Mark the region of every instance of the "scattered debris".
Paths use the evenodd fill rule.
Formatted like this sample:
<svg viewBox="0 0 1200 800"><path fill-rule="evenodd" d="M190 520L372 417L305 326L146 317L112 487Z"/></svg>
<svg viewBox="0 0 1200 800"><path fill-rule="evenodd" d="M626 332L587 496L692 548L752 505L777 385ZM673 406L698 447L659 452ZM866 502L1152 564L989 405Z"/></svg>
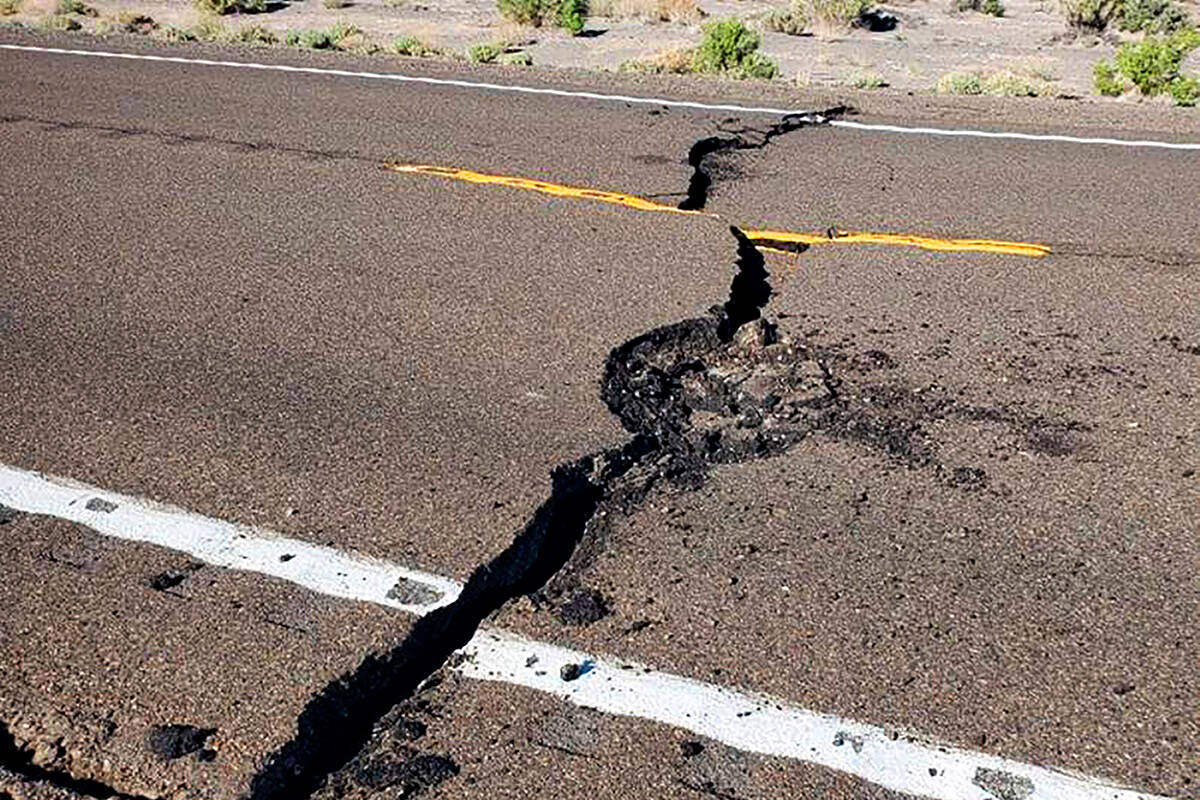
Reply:
<svg viewBox="0 0 1200 800"><path fill-rule="evenodd" d="M1032 795L1035 787L1031 780L1022 776L1015 775L1005 771L978 767L972 782L991 795L997 800L1024 800Z"/></svg>
<svg viewBox="0 0 1200 800"><path fill-rule="evenodd" d="M441 591L431 586L406 577L400 577L387 593L386 597L408 605L429 605L439 600L444 596Z"/></svg>
<svg viewBox="0 0 1200 800"><path fill-rule="evenodd" d="M174 760L190 754L203 751L209 739L218 731L214 728L201 728L187 724L167 724L153 727L147 734L146 745L156 755L165 760ZM211 760L211 758L204 758L202 753L201 760Z"/></svg>

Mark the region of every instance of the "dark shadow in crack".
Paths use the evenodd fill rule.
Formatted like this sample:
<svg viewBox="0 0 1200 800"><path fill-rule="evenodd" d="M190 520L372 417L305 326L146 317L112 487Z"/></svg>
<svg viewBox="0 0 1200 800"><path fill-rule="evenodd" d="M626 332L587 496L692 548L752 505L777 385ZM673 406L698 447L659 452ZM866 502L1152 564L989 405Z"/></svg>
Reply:
<svg viewBox="0 0 1200 800"><path fill-rule="evenodd" d="M417 620L406 639L394 649L369 655L352 674L342 676L312 698L298 719L296 736L275 753L252 783L251 799L260 800L309 797L327 776L347 764L366 743L376 722L398 703L411 696L421 682L444 664L454 651L468 643L482 621L509 600L538 590L567 561L602 495L601 483L619 476L635 462L645 443L636 441L622 449L604 453L601 457L587 456L552 471L552 492L511 545L494 560L478 568L469 578L458 600Z"/></svg>
<svg viewBox="0 0 1200 800"><path fill-rule="evenodd" d="M776 138L803 128L822 124L829 119L841 116L851 111L848 107L840 106L821 111L791 114L786 116L779 122L765 128L746 127L725 131L720 135L703 138L694 143L688 153L687 162L694 170L689 182L686 198L677 207L682 210L695 211L703 210L707 204L709 192L713 183L713 177L706 161L712 155L728 151L762 150Z"/></svg>

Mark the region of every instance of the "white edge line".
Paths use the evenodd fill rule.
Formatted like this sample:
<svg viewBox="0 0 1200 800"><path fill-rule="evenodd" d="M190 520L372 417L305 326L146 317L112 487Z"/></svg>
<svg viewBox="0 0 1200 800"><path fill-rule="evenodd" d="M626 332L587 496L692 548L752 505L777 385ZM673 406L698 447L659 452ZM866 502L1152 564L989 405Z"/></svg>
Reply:
<svg viewBox="0 0 1200 800"><path fill-rule="evenodd" d="M777 115L791 115L812 114L811 111L765 107L750 107L738 105L707 104L698 102L564 90L413 76L396 73L385 73L260 63L161 56L104 51L70 49L8 44L0 44L0 49L70 55L246 69L383 80L537 95L543 95L694 109Z"/></svg>
<svg viewBox="0 0 1200 800"><path fill-rule="evenodd" d="M704 110L789 116L802 115L811 117L814 123L827 123L832 126L864 131L919 135L945 136L1096 145L1104 145L1189 151L1200 150L1200 143L1077 137L1062 135L902 126L862 123L845 120L830 120L810 110L744 106L733 104L716 104L579 91L529 87L514 85L412 76L400 74L221 60L216 60L9 44L0 44L0 49L18 51L181 64L347 77L549 96Z"/></svg>
<svg viewBox="0 0 1200 800"><path fill-rule="evenodd" d="M460 653L455 669L468 678L516 685L547 693L575 704L615 715L635 717L675 726L741 750L806 762L838 770L895 791L942 800L988 800L986 771L1025 790L1024 800L1167 800L1075 773L1036 766L944 745L925 738L812 711L770 696L712 685L610 658L598 657L494 629L480 628ZM180 509L0 464L0 505L25 513L51 516L84 525L102 534L185 552L210 564L282 578L322 594L374 603L420 615L451 603L462 587L447 578L205 517ZM386 595L400 578L425 584L444 594L438 601L422 604L400 603ZM582 669L574 680L565 680L560 670L569 663Z"/></svg>
<svg viewBox="0 0 1200 800"><path fill-rule="evenodd" d="M826 123L831 126L864 131L951 137L965 137L1095 145L1108 145L1141 148L1154 148L1176 150L1200 150L1200 143L1168 142L1149 140L1129 140L1110 138L1094 138L1049 134L1031 134L1015 132L989 131L962 129L948 129L925 127L909 127L881 124L862 123L845 120L831 120Z"/></svg>
<svg viewBox="0 0 1200 800"><path fill-rule="evenodd" d="M346 599L367 601L419 615L453 603L462 588L452 580L383 561L197 515L184 510L91 487L84 484L0 465L0 504L27 513L52 516L84 525L105 535L157 545L179 551L216 566L265 574L297 584L318 593ZM422 585L434 599L424 603L399 601L387 595L401 580Z"/></svg>
<svg viewBox="0 0 1200 800"><path fill-rule="evenodd" d="M740 750L802 761L848 773L895 791L940 800L994 800L978 782L982 769L1027 788L1027 794L1010 794L1028 800L1167 800L1072 772L1029 765L996 756L968 751L905 733L811 711L773 697L725 688L603 657L591 657L571 649L530 640L503 631L481 629L461 651L465 657L455 669L470 678L514 684L551 694L578 705L617 715L647 719L682 728ZM570 682L563 680L559 670L566 664L585 665L584 673Z"/></svg>

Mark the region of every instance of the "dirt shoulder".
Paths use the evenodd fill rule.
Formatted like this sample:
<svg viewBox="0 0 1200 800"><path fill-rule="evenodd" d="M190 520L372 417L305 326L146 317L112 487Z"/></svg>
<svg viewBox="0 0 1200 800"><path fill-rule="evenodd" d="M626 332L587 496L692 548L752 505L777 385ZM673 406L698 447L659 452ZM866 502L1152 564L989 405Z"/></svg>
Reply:
<svg viewBox="0 0 1200 800"><path fill-rule="evenodd" d="M781 5L758 0L673 0L672 10L647 12L648 0L606 0L591 6L610 15L589 17L582 36L573 36L553 27L516 26L502 20L493 0L309 0L268 2L263 13L204 14L191 4L174 0L98 0L86 5L75 1L77 13L62 15L64 0L9 0L17 11L2 18L9 28L66 29L100 38L110 44L137 36L170 42L197 40L251 47L323 48L367 54L391 50L402 39L401 51L431 60L468 63L473 46L499 45L500 59L516 65L605 72L625 71L633 61L669 72L677 54L698 44L705 21L736 16L763 32L762 53L779 64L780 75L768 83L809 94L866 97L942 97L953 94L956 74L998 75L1019 93L1037 94L1043 115L1058 115L1065 102L1150 107L1169 105L1169 98L1143 99L1135 91L1114 99L1099 97L1093 87L1093 65L1114 55L1120 42L1137 37L1129 34L1078 35L1070 29L1058 4L1047 0L1008 0L1001 18L973 11L955 12L947 0L917 0L876 7L886 30L848 29L825 35L791 35L768 31L767 17ZM1193 19L1200 18L1195 0L1177 5ZM1194 73L1200 65L1199 50L1184 65ZM759 87L738 81L740 91L761 91ZM659 15L675 21L654 21Z"/></svg>

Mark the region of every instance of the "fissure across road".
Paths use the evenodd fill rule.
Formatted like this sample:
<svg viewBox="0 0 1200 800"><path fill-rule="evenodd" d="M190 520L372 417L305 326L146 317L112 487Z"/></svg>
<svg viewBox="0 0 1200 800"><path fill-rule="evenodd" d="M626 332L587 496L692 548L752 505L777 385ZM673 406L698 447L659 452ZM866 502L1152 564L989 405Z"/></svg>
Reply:
<svg viewBox="0 0 1200 800"><path fill-rule="evenodd" d="M623 675L625 666L479 628L482 622L511 599L529 594L562 613L588 594L577 557L606 515L633 510L661 481L685 491L703 486L713 466L770 457L815 433L852 439L918 465L941 468L905 431L844 402L822 353L783 336L763 314L773 291L761 250L775 243L809 245L797 234L732 229L737 259L728 297L709 314L651 330L614 348L604 364L599 395L630 435L629 441L558 466L553 472L551 493L499 556L478 568L462 588L418 573L379 568L369 600L382 603L389 593L381 591L399 579L430 583L438 600L391 604L422 615L405 640L386 652L372 655L313 697L297 721L296 736L272 756L253 782L253 800L307 797L358 752L381 716L448 663L470 676L519 683L615 713L633 714L685 727L740 747L843 769L896 790L956 799L987 785L995 773L1021 787L1026 798L1134 798L1142 795L1092 780L926 743L744 693L732 692L658 673ZM755 149L810 122L796 119L770 128L751 144L746 131L716 141L706 139L693 145L688 160L695 170L683 208L672 208L634 197L532 181L517 188L672 213L700 213L713 179L705 167L707 157L722 150ZM523 650L541 653L546 661L574 663L581 671L571 680L523 672L514 658ZM746 377L766 363L788 368L785 390L760 396L743 388ZM338 557L326 548L314 548L288 563L286 578L332 595L335 587L306 579L305 565ZM493 176L425 167L398 170L517 187L519 179L491 180ZM86 521L112 521L119 509L85 503L78 513ZM611 679L614 690L585 679L589 673ZM203 551L217 564L221 547ZM760 716L742 720L750 707Z"/></svg>
<svg viewBox="0 0 1200 800"><path fill-rule="evenodd" d="M718 214L706 210L709 192L715 180L710 159L723 153L764 149L774 138L808 127L825 124L844 109L831 109L818 113L790 115L779 123L765 128L739 127L694 143L689 150L686 162L693 169L684 198L676 207L628 193L561 184L539 179L485 173L463 168L389 161L382 164L385 170L401 174L438 177L480 185L532 191L552 196L610 204L645 212L695 215L718 218ZM1052 250L1048 245L1026 242L976 238L948 238L906 233L850 232L830 229L820 233L746 229L740 233L763 251L796 255L811 246L830 244L904 246L939 252L982 252L1037 258L1048 256Z"/></svg>

